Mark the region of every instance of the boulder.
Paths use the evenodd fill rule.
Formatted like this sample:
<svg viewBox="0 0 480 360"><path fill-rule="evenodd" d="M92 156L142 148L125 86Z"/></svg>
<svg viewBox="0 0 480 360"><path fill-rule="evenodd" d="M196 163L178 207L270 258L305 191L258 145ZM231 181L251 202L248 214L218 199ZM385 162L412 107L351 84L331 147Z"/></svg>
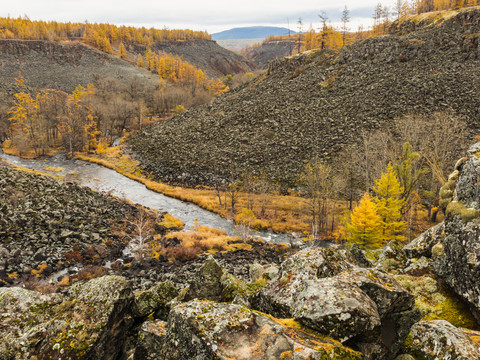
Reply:
<svg viewBox="0 0 480 360"><path fill-rule="evenodd" d="M410 259L415 258L425 257L430 258L432 255L432 247L442 240L444 233L444 223L442 222L427 230L415 239L405 246L403 247L403 251L406 257Z"/></svg>
<svg viewBox="0 0 480 360"><path fill-rule="evenodd" d="M480 347L472 339L459 329L455 327L445 320L438 320L434 321L423 321L419 322L412 327L412 346L416 355L421 356L428 360L446 359L465 360L480 359Z"/></svg>
<svg viewBox="0 0 480 360"><path fill-rule="evenodd" d="M338 342L331 339L317 337L287 326L277 320L239 305L231 304L220 304L209 301L200 301L196 300L179 305L172 309L168 319L166 336L162 353L157 358L168 360L202 359L235 359L239 360L296 359L362 359L361 354L343 346ZM297 323L290 320L289 324L298 327Z"/></svg>
<svg viewBox="0 0 480 360"><path fill-rule="evenodd" d="M478 174L480 170L480 142L470 148L467 153L467 158L459 169L449 181L454 181L455 190L451 194L451 198L444 198L450 201L446 207L446 214L444 222L444 238L432 248L432 253L434 268L437 274L443 278L452 289L469 303L478 322L480 319L480 273L480 195Z"/></svg>
<svg viewBox="0 0 480 360"><path fill-rule="evenodd" d="M72 286L69 296L64 297L57 295L43 295L39 293L18 288L0 288L0 311L2 315L0 330L0 338L7 339L7 348L0 346L0 358L9 359L10 353L14 353L19 358L29 358L35 355L40 359L60 358L81 359L116 359L120 351L128 329L133 322L129 312L134 298L131 288L124 278L116 276L106 276L94 279L86 283Z"/></svg>
<svg viewBox="0 0 480 360"><path fill-rule="evenodd" d="M376 305L359 287L352 283L336 277L313 280L308 280L303 283L303 289L295 298L295 303L292 307L295 320L310 328L344 342L354 337L377 330L381 323L380 317Z"/></svg>
<svg viewBox="0 0 480 360"><path fill-rule="evenodd" d="M166 322L159 320L153 321L147 321L143 323L139 331L138 336L137 345L134 353L133 360L153 360L157 359L160 354L163 347L166 333Z"/></svg>
<svg viewBox="0 0 480 360"><path fill-rule="evenodd" d="M194 276L191 282L184 298L185 301L191 300L196 298L201 299L207 299L222 302L228 302L233 300L236 295L245 295L247 292L247 287L243 282L222 268L220 266L214 258L210 256L204 263L199 270Z"/></svg>
<svg viewBox="0 0 480 360"><path fill-rule="evenodd" d="M264 271L264 267L256 262L249 267L249 277L251 282L255 282L263 278Z"/></svg>
<svg viewBox="0 0 480 360"><path fill-rule="evenodd" d="M253 308L270 314L279 318L294 318L304 325L310 327L323 334L334 337L361 350L371 359L389 359L394 357L408 334L411 326L420 319L420 312L414 308L414 298L390 276L378 270L354 267L341 252L332 257L329 249L314 248L302 250L281 264L281 277L250 297L250 302Z"/></svg>
<svg viewBox="0 0 480 360"><path fill-rule="evenodd" d="M166 320L170 308L168 303L178 295L176 290L171 281L165 281L153 287L148 290L136 292L135 295L135 299L133 309L133 315L136 317L143 317L155 312L155 317Z"/></svg>

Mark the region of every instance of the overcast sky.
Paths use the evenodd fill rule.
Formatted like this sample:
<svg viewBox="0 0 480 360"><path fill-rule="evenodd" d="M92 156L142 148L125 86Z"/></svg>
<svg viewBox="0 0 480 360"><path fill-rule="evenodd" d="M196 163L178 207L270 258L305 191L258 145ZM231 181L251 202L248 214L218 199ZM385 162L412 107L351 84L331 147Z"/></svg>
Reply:
<svg viewBox="0 0 480 360"><path fill-rule="evenodd" d="M274 26L286 26L289 18L291 28L296 30L296 20L301 17L307 28L311 22L315 28L319 28L319 20L317 14L322 10L326 11L329 18L333 23L338 22L341 15L341 11L346 4L351 11L352 21L350 25L353 30L361 23L369 26L375 5L378 1L372 0L349 0L332 6L332 1L326 0L281 0L266 2L255 0L228 1L212 0L176 0L170 1L158 0L10 0L4 0L0 8L0 15L4 17L9 16L14 17L26 15L33 20L48 20L82 22L86 20L90 22L104 22L113 24L162 28L187 28L195 30L206 30L211 33L229 29L234 27L259 25ZM388 1L385 5L391 5Z"/></svg>

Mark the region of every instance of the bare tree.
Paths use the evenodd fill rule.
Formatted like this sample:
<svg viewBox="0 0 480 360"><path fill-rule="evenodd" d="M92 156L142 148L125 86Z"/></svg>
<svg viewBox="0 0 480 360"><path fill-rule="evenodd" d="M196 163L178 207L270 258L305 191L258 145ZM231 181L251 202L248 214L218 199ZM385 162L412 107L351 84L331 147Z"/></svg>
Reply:
<svg viewBox="0 0 480 360"><path fill-rule="evenodd" d="M341 16L342 26L342 43L344 47L345 45L346 34L349 30L349 29L347 25L350 21L350 11L346 5L345 6L342 12L342 18Z"/></svg>
<svg viewBox="0 0 480 360"><path fill-rule="evenodd" d="M320 31L321 31L320 35L321 41L321 49L323 49L327 46L326 45L328 34L328 28L327 24L328 18L326 11L321 11L319 15L318 13L318 17L319 17L321 22L321 26Z"/></svg>
<svg viewBox="0 0 480 360"><path fill-rule="evenodd" d="M297 53L300 53L301 51L301 45L302 41L301 41L303 30L303 22L301 17L299 17L297 21L298 36L297 39Z"/></svg>

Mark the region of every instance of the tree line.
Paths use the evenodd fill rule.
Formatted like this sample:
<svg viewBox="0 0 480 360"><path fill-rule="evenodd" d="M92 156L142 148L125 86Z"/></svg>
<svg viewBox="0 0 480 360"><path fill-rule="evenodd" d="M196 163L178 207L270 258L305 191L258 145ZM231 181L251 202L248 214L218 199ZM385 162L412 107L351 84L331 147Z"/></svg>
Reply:
<svg viewBox="0 0 480 360"><path fill-rule="evenodd" d="M80 40L95 47L96 48L108 53L113 53L111 44L116 41L120 41L124 43L149 46L156 42L165 41L180 41L200 39L211 39L211 35L204 31L195 31L187 29L171 29L139 28L128 26L118 26L110 24L96 23L74 23L70 22L66 23L53 21L32 21L27 16L14 18L6 17L0 17L0 39L43 40L53 41Z"/></svg>

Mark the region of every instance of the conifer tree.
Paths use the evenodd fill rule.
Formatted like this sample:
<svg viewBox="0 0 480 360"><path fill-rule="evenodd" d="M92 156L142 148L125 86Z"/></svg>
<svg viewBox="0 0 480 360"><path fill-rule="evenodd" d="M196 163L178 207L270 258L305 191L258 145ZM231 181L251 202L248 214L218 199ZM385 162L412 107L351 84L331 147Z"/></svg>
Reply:
<svg viewBox="0 0 480 360"><path fill-rule="evenodd" d="M138 55L136 66L137 65L138 67L142 67L142 68L144 67L144 63L143 58L141 54Z"/></svg>
<svg viewBox="0 0 480 360"><path fill-rule="evenodd" d="M376 195L373 199L377 206L377 210L382 220L382 237L385 242L396 239L397 240L406 240L405 236L400 233L406 229L406 222L401 220L402 214L402 208L404 204L404 200L402 197L404 190L397 177L391 163L389 163L387 169L376 183L376 185L373 189Z"/></svg>
<svg viewBox="0 0 480 360"><path fill-rule="evenodd" d="M119 49L119 54L120 58L125 59L127 55L126 49L123 43L124 42L120 42Z"/></svg>
<svg viewBox="0 0 480 360"><path fill-rule="evenodd" d="M371 199L367 192L365 193L358 205L351 214L350 221L347 225L347 240L352 243L356 243L363 247L374 248L382 246L382 218L378 215L375 203Z"/></svg>

